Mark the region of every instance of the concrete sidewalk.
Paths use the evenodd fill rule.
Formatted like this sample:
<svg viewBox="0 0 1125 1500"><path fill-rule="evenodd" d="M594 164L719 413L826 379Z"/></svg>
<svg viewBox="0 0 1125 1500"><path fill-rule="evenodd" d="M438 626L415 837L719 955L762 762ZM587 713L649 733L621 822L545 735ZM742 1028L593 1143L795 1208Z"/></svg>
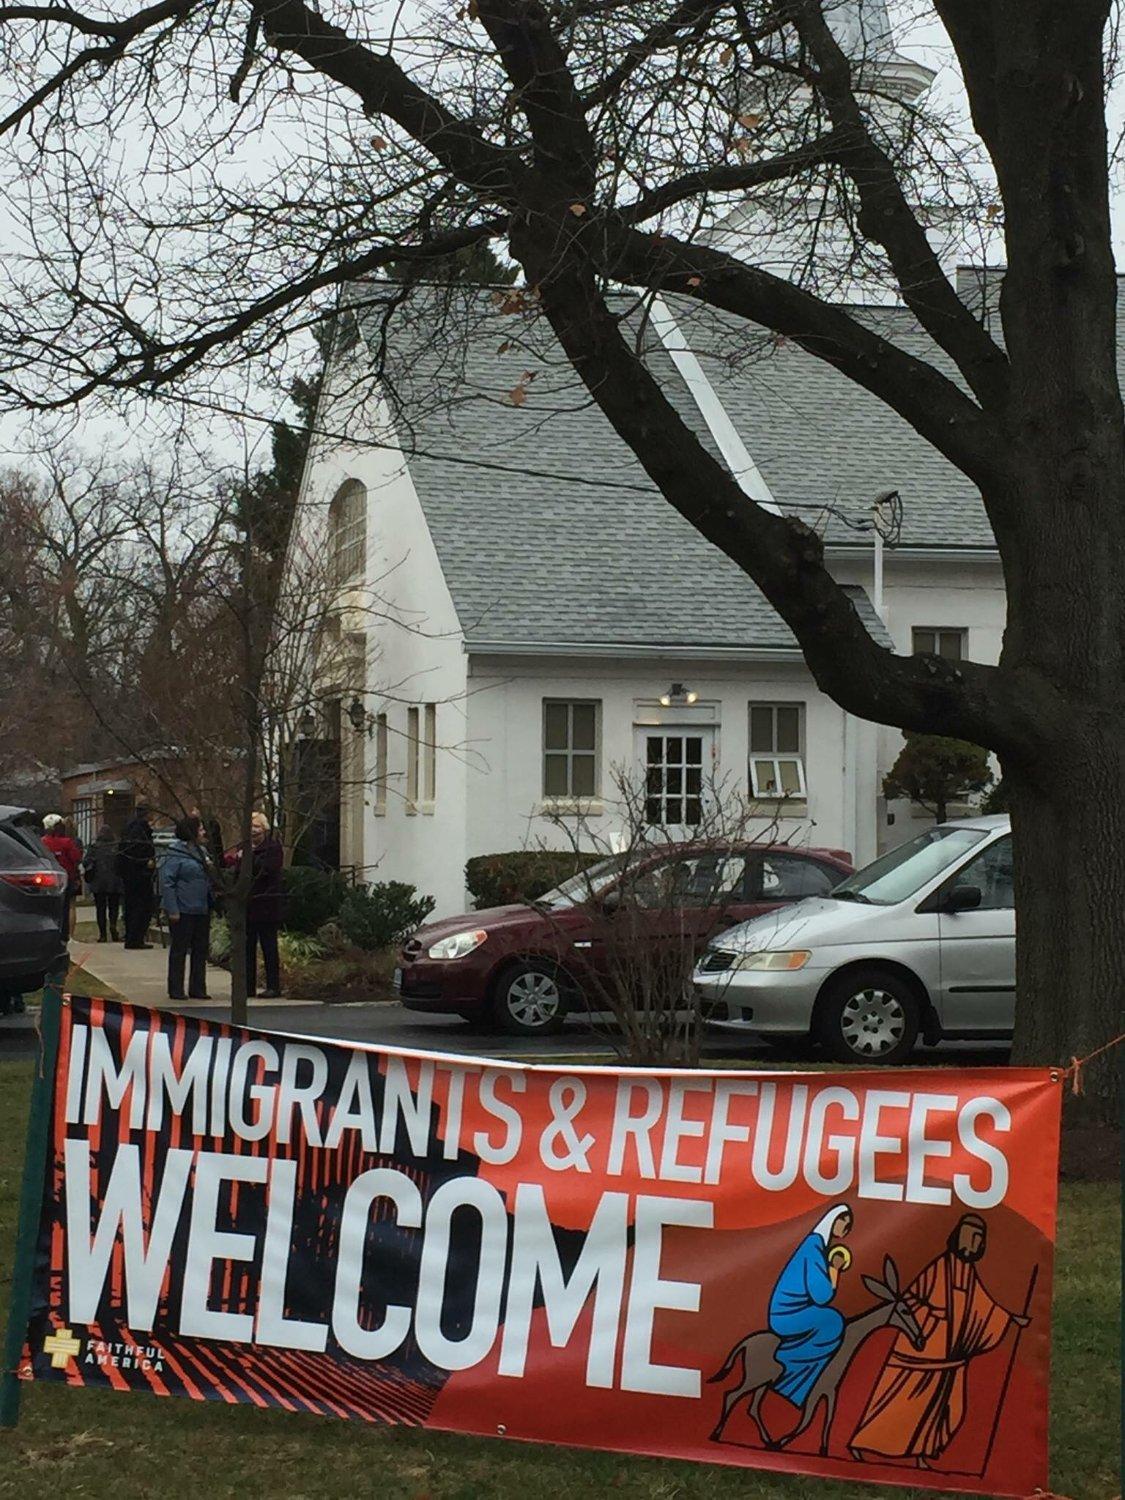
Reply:
<svg viewBox="0 0 1125 1500"><path fill-rule="evenodd" d="M144 1005L169 1010L189 1009L193 1011L211 1008L229 1011L231 986L229 972L209 964L206 971L206 987L210 998L205 1001L195 1000L171 1001L167 992L167 951L158 945L149 950L126 950L119 942L102 944L79 937L70 942L71 962L111 987L126 999ZM308 1002L277 1000L250 1000L250 1008L298 1005Z"/></svg>

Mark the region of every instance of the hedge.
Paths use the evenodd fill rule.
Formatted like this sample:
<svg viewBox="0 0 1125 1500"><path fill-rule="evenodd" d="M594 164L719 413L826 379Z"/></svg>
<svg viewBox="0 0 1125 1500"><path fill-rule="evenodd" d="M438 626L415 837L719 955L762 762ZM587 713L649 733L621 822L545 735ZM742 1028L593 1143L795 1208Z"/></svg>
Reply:
<svg viewBox="0 0 1125 1500"><path fill-rule="evenodd" d="M475 909L533 901L569 878L603 859L603 854L573 851L520 850L510 852L484 855L469 859L465 868L466 885L474 900Z"/></svg>

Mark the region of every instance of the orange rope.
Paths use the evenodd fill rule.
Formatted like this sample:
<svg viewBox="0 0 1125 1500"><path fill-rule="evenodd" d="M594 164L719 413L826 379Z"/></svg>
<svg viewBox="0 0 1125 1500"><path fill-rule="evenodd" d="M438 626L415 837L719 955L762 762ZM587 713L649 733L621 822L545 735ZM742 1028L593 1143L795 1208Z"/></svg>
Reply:
<svg viewBox="0 0 1125 1500"><path fill-rule="evenodd" d="M1084 1092L1081 1074L1082 1068L1093 1059L1109 1051L1125 1041L1125 1032L1083 1057L1072 1056L1070 1066L1060 1071L1063 1078L1072 1077L1072 1093L1079 1096Z"/></svg>

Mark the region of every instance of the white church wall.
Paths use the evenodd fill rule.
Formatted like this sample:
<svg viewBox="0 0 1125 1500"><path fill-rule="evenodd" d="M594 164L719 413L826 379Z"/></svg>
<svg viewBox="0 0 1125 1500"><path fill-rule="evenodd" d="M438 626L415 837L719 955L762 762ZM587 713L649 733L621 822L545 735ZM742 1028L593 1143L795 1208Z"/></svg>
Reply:
<svg viewBox="0 0 1125 1500"><path fill-rule="evenodd" d="M362 585L347 596L355 606L344 626L366 637L367 685L365 708L374 721L364 740L363 868L366 880L404 880L436 899L438 913L461 910L464 898L465 822L466 663L460 625L417 494L381 402L365 410L350 412L343 430L373 432L374 442L321 444L308 465L302 505L309 518L325 517L332 497L348 479L364 484L367 500L366 563ZM420 742L426 735L426 704L434 707L433 797L426 796L427 749L423 742L418 747L418 787L410 797L410 708L416 709ZM385 735L380 732L379 716L385 716Z"/></svg>
<svg viewBox="0 0 1125 1500"><path fill-rule="evenodd" d="M845 735L845 714L816 689L803 665L793 662L691 662L676 658L613 659L576 656L472 656L467 702L471 753L468 774L468 848L471 855L529 847L568 847L568 833L554 820L543 786L543 699L594 700L600 704L599 792L582 818L600 847L611 846L624 825L614 768L636 775L640 766L639 733L648 725L712 731L716 745L715 782L725 798L746 794L750 703L801 703L805 711L806 803L789 805L779 824L779 837L795 842L846 848L867 859L874 853L874 806L856 791L856 759L873 760L872 728L853 719ZM681 682L698 696L694 705L663 707L658 700L673 682ZM754 826L764 833L770 820L763 816Z"/></svg>
<svg viewBox="0 0 1125 1500"><path fill-rule="evenodd" d="M993 556L937 557L930 559L897 555L893 549L886 549L884 571L884 620L897 652L908 654L912 651L914 629L934 628L965 631L965 657L988 666L999 662L1006 617L1006 597L999 559ZM928 816L900 798L879 809L878 850L890 849L922 830ZM881 801L882 779L893 765L904 742L901 732L886 725L875 726L876 792ZM850 560L833 560L833 573L843 582L860 584L873 594L872 554Z"/></svg>

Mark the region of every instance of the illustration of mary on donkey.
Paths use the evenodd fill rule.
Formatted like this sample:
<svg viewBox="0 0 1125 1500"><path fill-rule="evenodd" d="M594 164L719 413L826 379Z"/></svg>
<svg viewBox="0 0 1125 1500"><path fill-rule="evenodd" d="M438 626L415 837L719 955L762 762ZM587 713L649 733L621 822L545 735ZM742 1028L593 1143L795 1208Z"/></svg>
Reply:
<svg viewBox="0 0 1125 1500"><path fill-rule="evenodd" d="M845 1204L838 1204L827 1212L798 1246L783 1269L773 1289L768 1306L768 1327L780 1339L774 1358L784 1372L772 1388L800 1408L814 1384L841 1345L845 1326L843 1317L831 1304L835 1297L840 1274L851 1265L851 1253L841 1242L852 1229L852 1210Z"/></svg>

